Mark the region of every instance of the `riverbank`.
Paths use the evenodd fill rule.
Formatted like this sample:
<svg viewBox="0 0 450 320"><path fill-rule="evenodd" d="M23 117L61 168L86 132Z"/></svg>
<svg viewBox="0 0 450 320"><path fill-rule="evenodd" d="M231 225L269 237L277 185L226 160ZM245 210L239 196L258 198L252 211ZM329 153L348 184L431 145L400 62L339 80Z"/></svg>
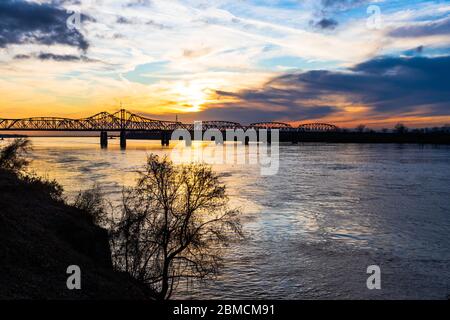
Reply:
<svg viewBox="0 0 450 320"><path fill-rule="evenodd" d="M12 173L0 170L0 299L138 299L142 300L151 298L151 292L124 273L113 271L107 231L83 219L81 211L55 200L38 186L24 182ZM66 284L67 278L71 275L66 273L69 265L78 265L81 270L81 290L69 290Z"/></svg>
<svg viewBox="0 0 450 320"><path fill-rule="evenodd" d="M333 132L315 132L293 131L279 131L279 141L283 143L293 143L295 144L304 142L327 143L380 143L387 144L391 143L398 144L431 144L450 145L450 132L409 132L405 133L381 132L347 132L343 131ZM127 132L127 139L148 140L160 140L162 135L158 132ZM226 140L226 134L223 132L224 140ZM191 135L194 140L194 135L192 131Z"/></svg>

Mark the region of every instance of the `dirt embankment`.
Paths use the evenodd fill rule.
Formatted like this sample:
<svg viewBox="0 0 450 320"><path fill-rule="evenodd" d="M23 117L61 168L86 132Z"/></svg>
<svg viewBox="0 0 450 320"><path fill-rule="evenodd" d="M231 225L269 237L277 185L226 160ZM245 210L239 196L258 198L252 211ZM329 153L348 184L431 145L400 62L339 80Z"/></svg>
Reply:
<svg viewBox="0 0 450 320"><path fill-rule="evenodd" d="M78 210L63 203L54 200L46 193L20 180L13 174L0 170L0 299L149 299L152 295L146 288L137 283L127 275L113 270L107 235L107 232L84 219ZM69 290L65 284L70 275L66 273L68 265L78 265L81 269L81 290Z"/></svg>

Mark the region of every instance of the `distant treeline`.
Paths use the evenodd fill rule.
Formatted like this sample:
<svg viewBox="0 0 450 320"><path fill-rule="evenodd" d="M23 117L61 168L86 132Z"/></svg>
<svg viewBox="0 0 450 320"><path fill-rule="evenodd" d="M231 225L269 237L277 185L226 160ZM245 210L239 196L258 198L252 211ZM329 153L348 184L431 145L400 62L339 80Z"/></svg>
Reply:
<svg viewBox="0 0 450 320"><path fill-rule="evenodd" d="M400 134L409 133L421 134L438 133L450 133L450 123L440 127L436 126L434 127L416 128L410 129L402 123L398 123L393 129L384 128L375 130L370 128L363 124L358 125L355 129L349 129L343 128L338 131L344 132L373 133L379 132L382 133L396 133Z"/></svg>
<svg viewBox="0 0 450 320"><path fill-rule="evenodd" d="M431 132L421 132L414 131L401 133L395 132L374 132L376 131L364 132L336 131L338 132L302 132L297 135L296 140L286 136L282 133L280 135L280 142L286 142L290 141L297 142L318 142L341 143L408 143L431 144L450 144L450 132L441 132L437 131Z"/></svg>
<svg viewBox="0 0 450 320"><path fill-rule="evenodd" d="M450 144L450 126L443 127L415 129L409 129L403 125L399 125L395 128L390 130L386 129L376 131L364 128L348 129L339 129L335 131L313 132L315 131L279 131L279 141L283 143L319 142L340 143L409 143L432 144ZM156 140L160 139L160 133L156 132L127 132L127 139L141 139Z"/></svg>

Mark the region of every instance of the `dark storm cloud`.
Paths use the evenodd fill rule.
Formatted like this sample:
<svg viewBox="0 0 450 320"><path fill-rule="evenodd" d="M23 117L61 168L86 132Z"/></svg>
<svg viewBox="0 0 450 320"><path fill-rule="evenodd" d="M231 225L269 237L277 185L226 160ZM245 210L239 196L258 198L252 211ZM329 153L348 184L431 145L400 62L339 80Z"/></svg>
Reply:
<svg viewBox="0 0 450 320"><path fill-rule="evenodd" d="M19 0L2 0L0 3L0 48L4 48L11 44L22 44L35 43L47 45L62 44L76 47L81 50L86 51L89 45L87 41L79 31L75 29L69 29L66 24L67 18L71 15L62 8L54 4L41 4Z"/></svg>
<svg viewBox="0 0 450 320"><path fill-rule="evenodd" d="M337 96L345 97L349 104L358 105L366 105L372 108L375 115L398 115L412 111L419 112L424 115L450 115L450 56L432 58L420 57L381 57L359 64L344 72L326 71L321 70L301 73L288 74L275 78L260 89L233 93L218 91L218 97L233 98L238 102L226 103L219 109L210 109L204 114L224 115L234 112L241 113L249 119L272 120L285 119L298 120L304 118L317 118L329 115L339 110L332 106L324 106L319 102L315 104L310 101L318 101L322 98ZM245 106L245 110L240 108Z"/></svg>
<svg viewBox="0 0 450 320"><path fill-rule="evenodd" d="M392 37L404 38L417 37L431 36L440 35L446 35L450 34L450 18L440 20L418 25L404 26L393 30L388 34Z"/></svg>
<svg viewBox="0 0 450 320"><path fill-rule="evenodd" d="M314 25L322 29L334 29L337 27L338 23L336 20L327 18L322 18L322 19L315 23Z"/></svg>
<svg viewBox="0 0 450 320"><path fill-rule="evenodd" d="M209 120L220 119L226 119L232 121L236 121L245 124L252 122L269 121L291 121L325 117L340 110L337 107L324 104L316 104L312 106L305 101L315 97L307 92L301 92L294 88L290 87L278 88L278 79L273 80L262 88L257 90L248 90L236 93L221 91L215 91L219 98L233 98L238 102L218 104L214 104L196 115L201 119Z"/></svg>
<svg viewBox="0 0 450 320"><path fill-rule="evenodd" d="M380 57L357 65L351 69L352 72L344 73L324 71L315 71L293 76L288 76L280 81L290 83L296 83L310 94L325 95L337 94L347 97L354 103L362 103L373 107L375 112L400 113L414 111L422 106L423 113L431 114L450 115L450 73L450 56L433 58L419 57L406 58L394 57Z"/></svg>

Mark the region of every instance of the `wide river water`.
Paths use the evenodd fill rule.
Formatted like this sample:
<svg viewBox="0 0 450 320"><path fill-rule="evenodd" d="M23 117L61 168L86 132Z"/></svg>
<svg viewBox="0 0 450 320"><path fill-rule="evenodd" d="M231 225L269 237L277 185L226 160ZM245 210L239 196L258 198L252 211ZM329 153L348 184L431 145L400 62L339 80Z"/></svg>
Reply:
<svg viewBox="0 0 450 320"><path fill-rule="evenodd" d="M280 168L277 175L261 176L258 165L218 164L213 166L227 186L232 205L241 208L243 226L247 239L240 243L232 244L226 254L224 267L220 276L215 280L193 286L178 288L175 298L284 299L389 298L447 298L450 292L450 146L358 144L326 144L309 143L294 145L281 145L279 150ZM112 200L120 193L122 186L134 184L137 170L141 169L148 153L169 154L171 149L161 147L157 141L129 140L127 151L120 151L117 140L111 140L108 150L100 150L98 138L33 138L32 167L38 174L57 179L63 185L68 198L97 182ZM381 290L369 290L366 285L368 265L378 265L381 270ZM249 152L242 146L234 150L237 154ZM197 143L193 148L210 148Z"/></svg>

